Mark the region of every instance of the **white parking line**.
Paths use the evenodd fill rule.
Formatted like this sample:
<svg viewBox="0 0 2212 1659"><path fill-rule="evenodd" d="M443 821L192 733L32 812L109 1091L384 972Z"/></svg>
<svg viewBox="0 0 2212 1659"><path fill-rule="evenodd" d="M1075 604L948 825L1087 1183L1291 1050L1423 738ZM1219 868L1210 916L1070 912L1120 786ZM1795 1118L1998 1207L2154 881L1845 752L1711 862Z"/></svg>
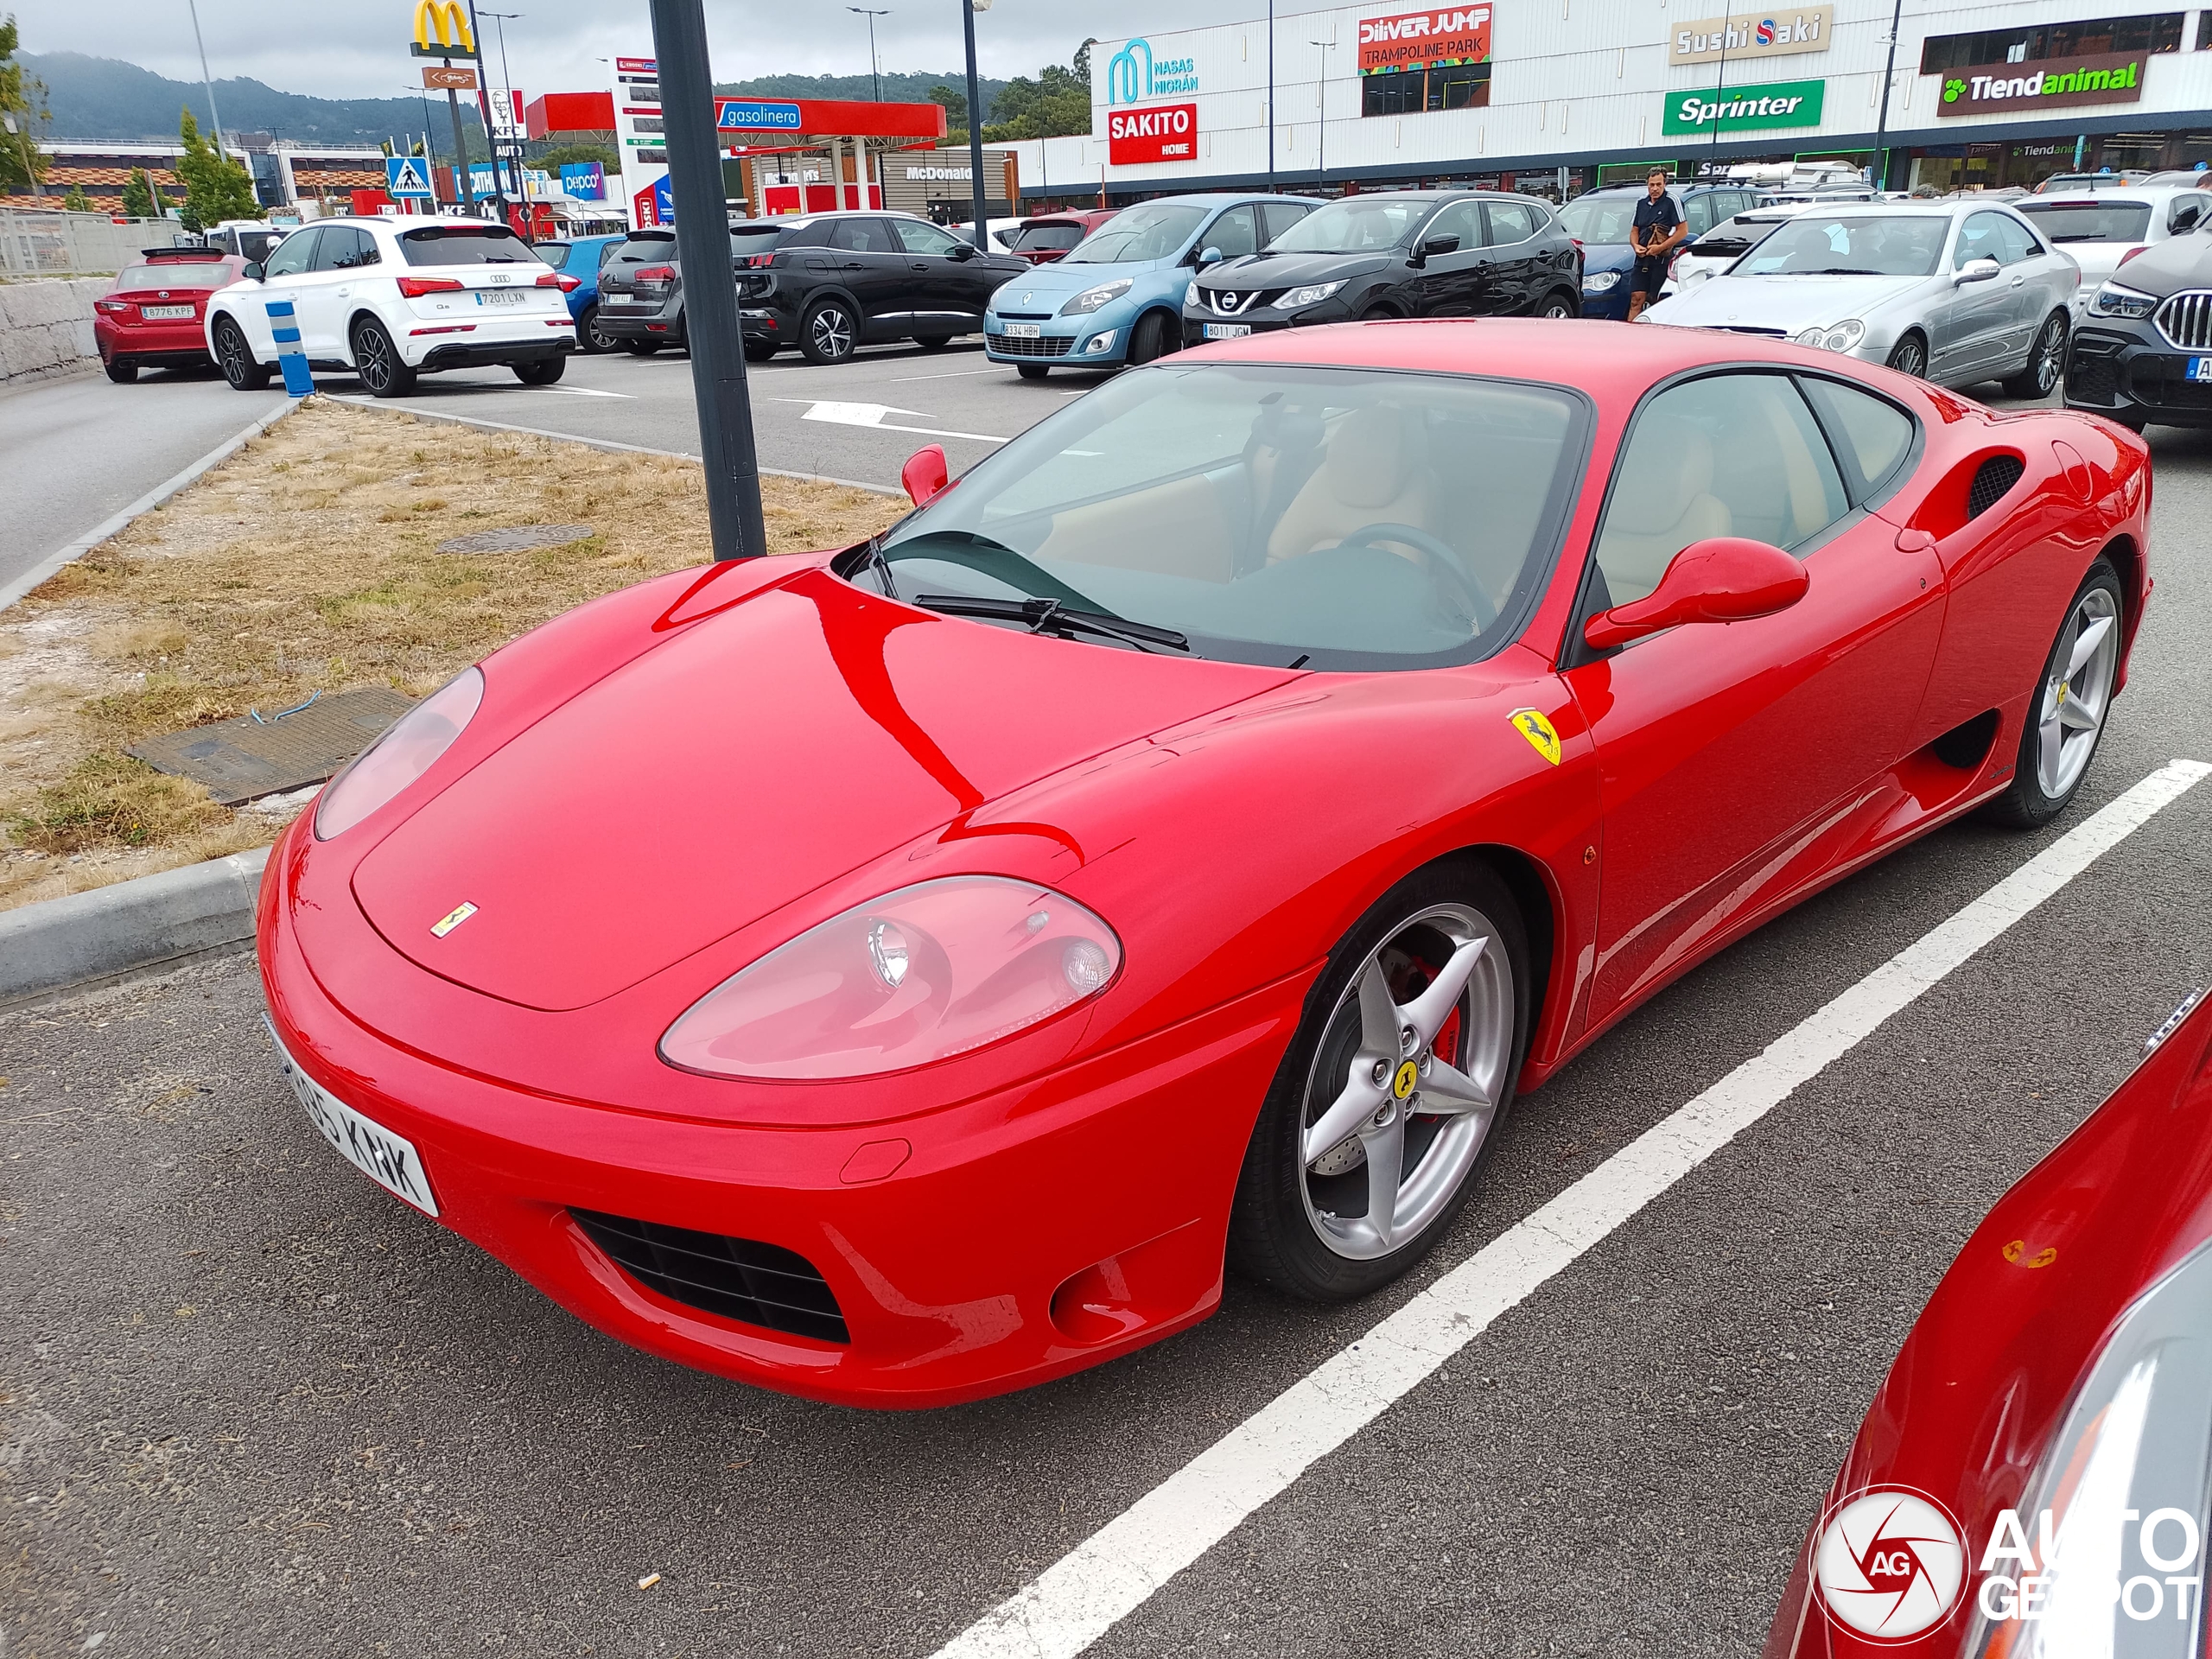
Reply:
<svg viewBox="0 0 2212 1659"><path fill-rule="evenodd" d="M1335 1448L1345 1442L1503 1316L2058 891L2203 777L2212 766L2177 759L2145 779L1443 1277L1209 1447L1026 1586L938 1650L936 1659L1072 1659Z"/></svg>
<svg viewBox="0 0 2212 1659"><path fill-rule="evenodd" d="M1006 371L1003 365L994 365L988 368L972 371L946 372L917 376L888 378L887 384L896 384L948 378L970 378L988 374L1003 374Z"/></svg>
<svg viewBox="0 0 2212 1659"><path fill-rule="evenodd" d="M554 385L524 389L555 395L571 396L577 395L633 400L634 395L585 387Z"/></svg>

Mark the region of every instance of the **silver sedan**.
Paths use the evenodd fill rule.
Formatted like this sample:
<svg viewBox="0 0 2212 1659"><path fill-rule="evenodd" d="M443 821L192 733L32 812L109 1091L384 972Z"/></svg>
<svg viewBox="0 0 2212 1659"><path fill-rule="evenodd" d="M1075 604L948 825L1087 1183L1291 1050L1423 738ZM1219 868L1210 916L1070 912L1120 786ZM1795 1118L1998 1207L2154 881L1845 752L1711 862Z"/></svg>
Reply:
<svg viewBox="0 0 2212 1659"><path fill-rule="evenodd" d="M2045 396L2056 385L2065 360L2071 302L2081 276L2078 266L2009 207L1965 200L1936 203L1853 203L1803 212L1753 247L1725 272L1659 303L1643 315L1645 321L1787 338L1955 386L1999 378L2018 397Z"/></svg>

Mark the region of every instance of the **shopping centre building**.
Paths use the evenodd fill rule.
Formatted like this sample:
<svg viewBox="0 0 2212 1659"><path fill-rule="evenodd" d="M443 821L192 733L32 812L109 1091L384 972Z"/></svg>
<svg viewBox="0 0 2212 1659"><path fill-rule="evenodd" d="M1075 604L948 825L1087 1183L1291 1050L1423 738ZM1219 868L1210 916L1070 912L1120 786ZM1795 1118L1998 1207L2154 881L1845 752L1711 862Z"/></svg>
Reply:
<svg viewBox="0 0 2212 1659"><path fill-rule="evenodd" d="M1859 0L1722 15L1702 0L1497 0L1494 3L1421 11L1374 3L1094 44L1092 135L1019 145L1021 189L1027 202L1126 201L1173 191L1262 185L1370 188L1446 181L1529 189L1582 188L1660 163L1687 177L1745 162L1844 158L1870 164L1879 143L1891 188L2028 185L2063 169L2192 167L2212 159L2212 9L2111 16L2027 1L1957 8L1904 7L1890 83L1885 136L1878 136L1894 0Z"/></svg>

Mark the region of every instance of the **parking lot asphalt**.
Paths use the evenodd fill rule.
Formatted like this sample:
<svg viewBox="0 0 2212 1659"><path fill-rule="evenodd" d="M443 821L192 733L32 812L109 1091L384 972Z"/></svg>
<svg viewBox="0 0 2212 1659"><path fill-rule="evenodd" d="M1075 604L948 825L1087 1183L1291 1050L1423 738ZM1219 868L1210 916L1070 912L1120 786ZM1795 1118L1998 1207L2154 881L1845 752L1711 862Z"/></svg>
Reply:
<svg viewBox="0 0 2212 1659"><path fill-rule="evenodd" d="M1233 1279L1212 1321L1134 1357L1030 1393L942 1413L878 1416L801 1403L679 1370L613 1344L335 1160L278 1078L244 957L0 1017L0 1649L10 1656L208 1653L929 1655L1379 1320L2174 756L2212 760L2212 589L2202 526L2212 507L2212 436L2155 429L2154 596L2126 690L2077 805L2041 833L1953 826L1804 904L1661 994L1516 1109L1484 1184L1432 1261L1389 1292L1347 1307L1297 1306ZM2212 972L2212 784L2187 793L1522 1302L1107 1632L1093 1654L1742 1655L1756 1652L1800 1538L1904 1332L1981 1212L2127 1072L2149 1032ZM1075 389L976 376L906 404L948 427L1010 435L1014 397ZM981 359L951 351L794 373L793 398L873 399L895 373ZM817 473L864 478L924 437L851 428L823 438ZM678 360L576 364L578 385L676 385L620 406L689 404ZM804 419L761 424L766 465L817 439ZM555 398L440 391L493 420ZM601 417L579 397L560 430Z"/></svg>

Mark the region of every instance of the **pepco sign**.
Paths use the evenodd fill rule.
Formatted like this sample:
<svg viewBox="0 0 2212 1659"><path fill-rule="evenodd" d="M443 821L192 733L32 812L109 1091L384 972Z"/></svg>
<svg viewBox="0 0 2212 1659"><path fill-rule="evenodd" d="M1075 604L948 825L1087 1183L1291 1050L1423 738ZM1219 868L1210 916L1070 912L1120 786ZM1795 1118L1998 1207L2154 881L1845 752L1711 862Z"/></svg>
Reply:
<svg viewBox="0 0 2212 1659"><path fill-rule="evenodd" d="M1196 104L1180 104L1151 108L1111 111L1109 116L1109 163L1115 166L1195 160L1198 116Z"/></svg>

